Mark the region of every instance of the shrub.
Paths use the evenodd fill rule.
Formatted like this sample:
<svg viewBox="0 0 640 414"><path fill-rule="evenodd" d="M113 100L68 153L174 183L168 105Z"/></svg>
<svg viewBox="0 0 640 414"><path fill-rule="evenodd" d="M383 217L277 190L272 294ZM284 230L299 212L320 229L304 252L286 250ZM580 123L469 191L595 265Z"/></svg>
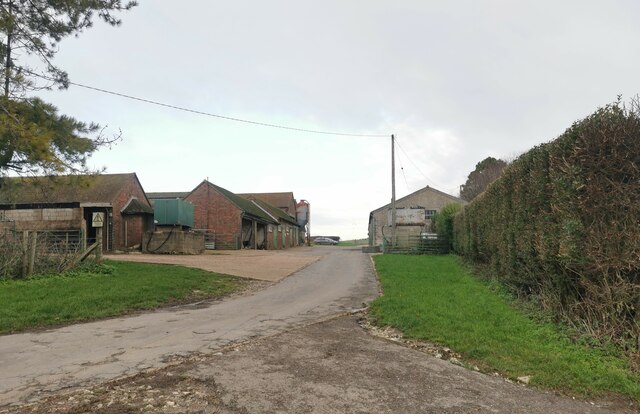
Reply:
<svg viewBox="0 0 640 414"><path fill-rule="evenodd" d="M12 278L19 274L23 260L23 255L21 245L21 238L16 233L9 231L4 232L0 232L0 280Z"/></svg>
<svg viewBox="0 0 640 414"><path fill-rule="evenodd" d="M461 210L462 206L458 203L452 203L447 205L440 211L436 213L433 219L434 227L437 234L445 239L451 249L453 245L454 219L455 215Z"/></svg>
<svg viewBox="0 0 640 414"><path fill-rule="evenodd" d="M586 118L575 123L554 141L536 147L521 156L504 170L503 175L454 218L454 249L474 262L487 264L494 275L518 294L536 298L541 304L594 336L630 345L639 334L640 294L640 111L636 101L628 108L618 102L600 109Z"/></svg>
<svg viewBox="0 0 640 414"><path fill-rule="evenodd" d="M78 265L78 260L82 252L81 233L64 231L30 231L25 243L24 237L27 233L8 230L0 233L0 280L20 278L24 277L31 254L33 257L33 264L32 273L25 276L58 274L72 269Z"/></svg>

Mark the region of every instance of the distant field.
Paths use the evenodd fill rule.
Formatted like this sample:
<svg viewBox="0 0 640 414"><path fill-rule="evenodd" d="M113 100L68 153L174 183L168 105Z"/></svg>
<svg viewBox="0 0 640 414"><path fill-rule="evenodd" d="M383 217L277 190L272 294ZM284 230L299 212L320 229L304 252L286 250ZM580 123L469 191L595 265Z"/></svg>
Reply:
<svg viewBox="0 0 640 414"><path fill-rule="evenodd" d="M368 239L366 238L362 238L364 239L343 240L341 240L338 244L338 246L352 246L367 245L368 243Z"/></svg>

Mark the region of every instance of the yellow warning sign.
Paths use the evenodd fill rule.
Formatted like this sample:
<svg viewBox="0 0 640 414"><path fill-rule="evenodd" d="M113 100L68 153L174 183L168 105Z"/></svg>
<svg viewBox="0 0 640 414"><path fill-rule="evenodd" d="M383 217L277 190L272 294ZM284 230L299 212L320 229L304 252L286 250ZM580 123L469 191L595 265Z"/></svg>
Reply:
<svg viewBox="0 0 640 414"><path fill-rule="evenodd" d="M104 217L105 213L101 212L96 212L92 213L92 227L103 227L104 223Z"/></svg>

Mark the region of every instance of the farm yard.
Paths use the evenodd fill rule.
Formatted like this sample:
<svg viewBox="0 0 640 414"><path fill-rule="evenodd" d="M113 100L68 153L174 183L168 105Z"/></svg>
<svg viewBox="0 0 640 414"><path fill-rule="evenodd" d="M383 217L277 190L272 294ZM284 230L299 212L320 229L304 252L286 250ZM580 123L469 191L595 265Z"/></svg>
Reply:
<svg viewBox="0 0 640 414"><path fill-rule="evenodd" d="M118 261L164 264L170 264L202 269L207 271L272 282L276 282L318 260L322 256L321 252L304 247L299 247L294 249L277 251L259 250L208 251L200 255L168 255L146 254L110 255L109 259Z"/></svg>

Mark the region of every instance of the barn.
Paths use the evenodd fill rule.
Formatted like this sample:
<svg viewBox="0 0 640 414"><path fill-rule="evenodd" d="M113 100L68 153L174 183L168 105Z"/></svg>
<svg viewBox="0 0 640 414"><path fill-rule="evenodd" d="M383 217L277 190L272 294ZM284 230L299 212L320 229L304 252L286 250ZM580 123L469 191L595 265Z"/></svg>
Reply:
<svg viewBox="0 0 640 414"><path fill-rule="evenodd" d="M9 231L33 231L55 233L64 237L74 239L86 247L96 241L96 228L91 224L93 213L104 213L103 244L105 251L119 251L140 249L143 233L153 228L153 210L135 173L107 174L25 177L4 177L0 184L0 230Z"/></svg>
<svg viewBox="0 0 640 414"><path fill-rule="evenodd" d="M406 196L396 200L396 238L399 245L411 237L432 231L432 219L437 212L447 205L452 203L467 204L464 200L427 186ZM389 241L391 236L392 216L392 207L390 203L370 212L369 219L369 246L383 246L383 239Z"/></svg>
<svg viewBox="0 0 640 414"><path fill-rule="evenodd" d="M276 225L269 225L267 228L267 233L266 248L272 250L277 249L281 249L298 246L300 245L299 226L296 218L283 210L251 195L244 194L244 198L250 199L279 223Z"/></svg>
<svg viewBox="0 0 640 414"><path fill-rule="evenodd" d="M255 202L216 185L204 179L195 189L185 196L184 200L194 204L194 227L207 233L206 240L215 242L215 249L238 249L242 248L265 249L269 246L268 235L270 226L279 226L278 220L262 208Z"/></svg>

